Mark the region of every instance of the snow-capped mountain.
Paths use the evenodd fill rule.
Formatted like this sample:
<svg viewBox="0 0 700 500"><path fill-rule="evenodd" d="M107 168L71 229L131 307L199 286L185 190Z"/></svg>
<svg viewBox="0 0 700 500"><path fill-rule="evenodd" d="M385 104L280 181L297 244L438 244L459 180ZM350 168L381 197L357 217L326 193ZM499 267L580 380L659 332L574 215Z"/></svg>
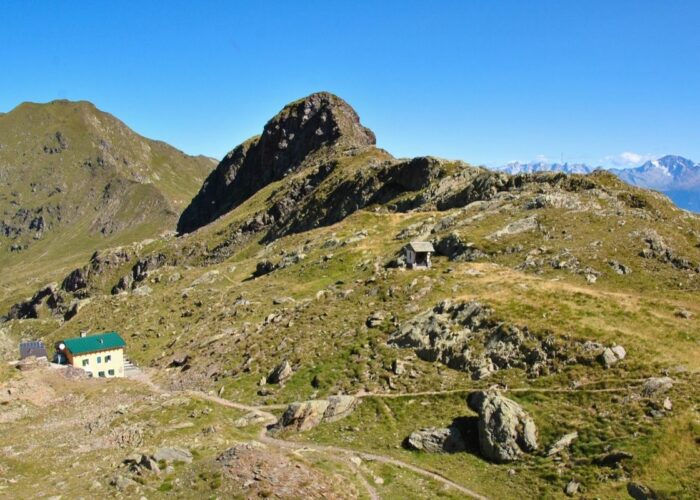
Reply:
<svg viewBox="0 0 700 500"><path fill-rule="evenodd" d="M656 160L649 161L640 166L633 168L608 170L630 184L663 192L673 200L679 207L694 211L700 212L700 165L689 159L675 155L668 155ZM526 163L513 162L497 168L511 174L551 171L559 171L567 173L586 174L603 167L593 167L583 164L534 162Z"/></svg>
<svg viewBox="0 0 700 500"><path fill-rule="evenodd" d="M511 174L526 173L553 171L559 171L572 174L585 174L593 172L596 168L584 164L578 163L571 164L567 163L559 164L561 163L547 163L542 161L526 163L516 162L509 163L499 169Z"/></svg>
<svg viewBox="0 0 700 500"><path fill-rule="evenodd" d="M689 189L700 190L700 165L680 156L668 155L656 160L649 161L638 167L630 169L616 169L610 170L623 180L631 184L662 191Z"/></svg>

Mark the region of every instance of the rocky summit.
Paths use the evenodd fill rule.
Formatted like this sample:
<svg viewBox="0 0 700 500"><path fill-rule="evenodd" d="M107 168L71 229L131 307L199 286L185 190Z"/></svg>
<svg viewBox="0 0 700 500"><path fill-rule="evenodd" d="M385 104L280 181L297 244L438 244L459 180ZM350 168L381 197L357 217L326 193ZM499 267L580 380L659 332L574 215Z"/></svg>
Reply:
<svg viewBox="0 0 700 500"><path fill-rule="evenodd" d="M239 205L264 186L281 179L303 167L305 162L337 155L344 155L353 150L374 145L376 140L372 131L361 125L358 115L345 101L330 93L322 92L311 95L288 105L266 124L260 136L254 137L239 145L226 155L213 172L208 176L201 189L181 215L177 226L180 233L190 232L209 223Z"/></svg>
<svg viewBox="0 0 700 500"><path fill-rule="evenodd" d="M86 104L23 105L0 118L0 175L12 187L0 192L7 264L0 276L0 497L45 497L46 478L51 478L51 495L64 497L299 498L692 498L699 497L700 430L698 388L700 381L700 216L676 208L663 194L628 185L611 173L503 172L437 157L397 158L376 146L375 137L347 102L321 91L287 105L265 125L261 134L234 148L218 165L135 135L120 122ZM55 344L82 334L117 331L126 343L125 377L89 377L83 367L51 364ZM19 342L42 341L50 357L17 359Z"/></svg>

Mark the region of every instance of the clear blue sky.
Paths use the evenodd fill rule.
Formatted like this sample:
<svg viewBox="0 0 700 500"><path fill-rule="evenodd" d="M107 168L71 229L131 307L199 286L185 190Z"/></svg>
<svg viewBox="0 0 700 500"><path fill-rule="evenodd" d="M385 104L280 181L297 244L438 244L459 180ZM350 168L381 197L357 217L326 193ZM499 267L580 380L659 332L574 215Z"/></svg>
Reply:
<svg viewBox="0 0 700 500"><path fill-rule="evenodd" d="M219 1L60 1L4 0L0 5L0 111L8 111L22 101L47 101L58 98L89 100L118 117L141 134L166 141L187 152L218 157L249 136L259 133L264 123L286 103L320 89L335 92L355 107L365 124L376 132L379 144L397 156L434 155L491 165L543 157L610 165L623 159L675 153L700 161L700 1L590 1L582 0L452 1Z"/></svg>

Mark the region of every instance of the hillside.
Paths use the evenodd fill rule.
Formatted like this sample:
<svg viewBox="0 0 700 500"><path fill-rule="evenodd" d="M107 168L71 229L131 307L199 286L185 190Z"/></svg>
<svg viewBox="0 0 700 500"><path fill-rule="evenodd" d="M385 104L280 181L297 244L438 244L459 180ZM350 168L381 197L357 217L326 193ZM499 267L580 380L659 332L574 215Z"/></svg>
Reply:
<svg viewBox="0 0 700 500"><path fill-rule="evenodd" d="M34 287L54 279L98 249L157 236L166 231L174 231L177 218L214 165L208 158L188 156L166 144L141 137L116 118L99 110L89 102L54 101L46 104L24 103L0 117L0 266L4 271L4 283L19 294L26 293L25 280L32 279Z"/></svg>
<svg viewBox="0 0 700 500"><path fill-rule="evenodd" d="M50 472L49 462L72 473L63 476L56 494L79 497L89 491L140 498L223 496L380 498L563 498L624 498L639 490L663 498L699 497L700 429L698 386L700 379L700 217L676 208L664 195L627 185L608 172L572 176L557 172L508 174L432 157L398 159L379 148L348 103L322 92L288 105L263 128L263 134L233 149L209 177L179 220L180 236L100 251L53 287L37 288L33 298L6 309L0 339L8 347L18 338L40 338L49 343L87 331L119 330L127 342L127 356L145 371L146 385L129 380L64 380L43 369L0 372L10 389L0 409L5 449L0 468L9 479L6 494L30 491ZM401 248L415 240L431 242L436 249L431 269L407 269ZM80 452L66 453L52 434L76 424L89 431ZM53 411L45 399L32 396L42 387L47 394L68 393L100 410L70 412L71 398L62 397ZM163 446L183 448L190 457L173 466L149 461ZM95 478L88 487L80 477Z"/></svg>

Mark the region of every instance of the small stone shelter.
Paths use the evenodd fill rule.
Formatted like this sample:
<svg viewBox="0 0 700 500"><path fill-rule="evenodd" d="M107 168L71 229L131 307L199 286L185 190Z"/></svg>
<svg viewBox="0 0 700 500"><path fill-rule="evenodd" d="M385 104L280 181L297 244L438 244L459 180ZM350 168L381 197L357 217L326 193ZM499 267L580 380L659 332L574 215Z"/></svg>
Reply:
<svg viewBox="0 0 700 500"><path fill-rule="evenodd" d="M405 246L404 250L407 267L412 269L421 268L431 268L431 256L435 251L432 243L423 241L414 241Z"/></svg>
<svg viewBox="0 0 700 500"><path fill-rule="evenodd" d="M57 344L58 353L69 364L87 371L94 377L103 377L107 378L124 376L124 350L126 343L117 332L108 332L63 340Z"/></svg>

